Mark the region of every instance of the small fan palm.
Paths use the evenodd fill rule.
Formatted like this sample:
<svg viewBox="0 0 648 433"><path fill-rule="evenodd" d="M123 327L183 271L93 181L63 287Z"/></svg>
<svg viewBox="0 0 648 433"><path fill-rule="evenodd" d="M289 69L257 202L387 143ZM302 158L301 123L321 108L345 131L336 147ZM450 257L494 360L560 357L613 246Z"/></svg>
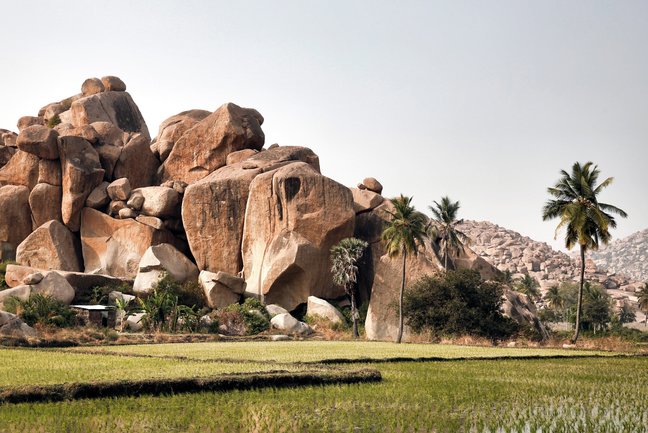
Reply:
<svg viewBox="0 0 648 433"><path fill-rule="evenodd" d="M575 333L571 341L576 342L579 337L585 269L585 256L587 251L598 249L599 245L609 243L611 236L609 229L617 227L613 214L626 218L626 212L612 205L599 202L597 195L613 182L613 178L609 177L597 185L600 170L591 161L583 165L577 162L572 167L572 173L561 170L561 177L553 187L548 188L548 193L553 197L545 203L542 214L543 220L558 218L560 221L556 229L556 235L562 228L566 228L565 245L569 249L579 245L581 262L580 273L580 280L577 305Z"/></svg>
<svg viewBox="0 0 648 433"><path fill-rule="evenodd" d="M456 227L464 221L457 219L458 212L460 205L460 201L452 202L448 196L442 197L440 204L434 200L434 206L428 206L433 215L435 220L431 228L431 235L435 238L440 239L440 245L444 258L444 268L448 270L449 260L452 265L451 255L457 256L464 251L464 245L468 244L470 240L468 236Z"/></svg>
<svg viewBox="0 0 648 433"><path fill-rule="evenodd" d="M406 276L406 260L408 254L418 254L418 246L423 244L426 236L426 232L427 218L411 204L412 198L401 195L391 200L394 207L394 211L389 213L391 218L382 234L382 239L385 244L387 253L391 257L402 256L402 277L399 301L399 330L396 342L401 344L403 331L403 301Z"/></svg>
<svg viewBox="0 0 648 433"><path fill-rule="evenodd" d="M332 273L334 283L344 288L351 301L351 310L353 325L353 335L355 339L359 336L358 329L358 320L359 316L356 304L354 286L357 280L358 268L357 263L368 246L368 242L352 237L341 240L338 244L331 248Z"/></svg>
<svg viewBox="0 0 648 433"><path fill-rule="evenodd" d="M545 294L544 298L553 310L558 311L564 309L565 305L565 300L560 291L559 286L555 285L549 288Z"/></svg>
<svg viewBox="0 0 648 433"><path fill-rule="evenodd" d="M540 299L540 294L539 289L540 285L536 279L532 277L528 274L523 275L525 276L516 281L514 286L516 290L527 295L532 299Z"/></svg>

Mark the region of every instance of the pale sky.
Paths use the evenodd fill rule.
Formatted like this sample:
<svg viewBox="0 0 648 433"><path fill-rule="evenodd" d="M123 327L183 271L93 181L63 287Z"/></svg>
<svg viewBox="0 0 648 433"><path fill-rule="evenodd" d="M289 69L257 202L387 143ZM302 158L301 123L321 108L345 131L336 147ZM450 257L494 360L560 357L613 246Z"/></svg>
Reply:
<svg viewBox="0 0 648 433"><path fill-rule="evenodd" d="M558 247L562 242L553 240L555 223L543 223L540 216L547 189L572 162L592 160L600 166L603 177L614 176L616 181L602 196L602 200L620 206L631 215L612 233L616 239L648 227L648 145L648 1L617 1L313 1L17 1L3 1L0 31L0 128L13 129L19 116L36 114L41 106L78 93L84 78L115 74L125 81L154 135L163 119L186 109L199 108L212 111L227 101L258 109L265 117L266 144L310 146L320 157L323 174L351 187L369 175L384 183L384 195L411 194L420 211L445 194L462 203L461 216L468 219L487 220Z"/></svg>

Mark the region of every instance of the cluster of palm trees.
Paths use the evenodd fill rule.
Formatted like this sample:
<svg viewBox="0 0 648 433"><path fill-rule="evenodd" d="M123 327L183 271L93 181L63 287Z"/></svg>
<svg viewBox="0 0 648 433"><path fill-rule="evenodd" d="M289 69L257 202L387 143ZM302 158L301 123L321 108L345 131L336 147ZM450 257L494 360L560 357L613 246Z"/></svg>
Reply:
<svg viewBox="0 0 648 433"><path fill-rule="evenodd" d="M575 162L570 173L562 169L560 178L553 187L548 188L551 199L547 201L542 211L542 220L559 219L556 234L562 229L566 229L565 244L568 249L578 246L580 250L580 277L577 303L575 332L571 342L576 342L579 337L582 307L586 253L608 243L611 238L610 229L617 227L613 214L626 218L626 212L612 205L599 202L598 195L613 182L612 176L598 184L600 172L597 166L590 162L582 164ZM393 210L389 212L391 218L381 235L389 257L402 256L401 284L399 298L399 329L396 342L401 343L403 331L403 301L406 278L407 257L418 253L419 248L429 236L438 244L446 271L454 267L453 258L464 252L464 246L471 240L456 227L464 221L458 219L459 202L454 202L446 196L429 208L433 215L432 221L413 207L411 197L402 196L392 199ZM343 287L352 298L352 314L354 318L354 335L357 335L357 314L353 292L358 270L357 263L368 244L349 237L332 249L333 273L335 282ZM519 282L530 294L537 295L537 287L530 277ZM640 298L640 308L648 312L648 282Z"/></svg>
<svg viewBox="0 0 648 433"><path fill-rule="evenodd" d="M418 255L419 247L423 245L426 238L430 237L436 240L442 252L445 270L454 265L451 257L457 255L464 251L464 246L469 240L467 236L456 227L463 221L457 219L460 202L454 202L447 196L442 198L440 203L435 201L433 206L429 207L435 218L430 221L424 214L416 210L412 203L412 197L400 196L391 200L394 210L388 211L390 219L382 233L382 239L384 243L386 252L391 257L401 256L402 262L401 285L399 295L399 328L396 342L401 343L403 334L404 324L403 304L406 279L406 267L408 255ZM357 264L367 246L366 242L353 238L346 238L332 248L331 253L333 278L335 283L343 287L347 294L351 297L354 337L358 337L357 310L355 303L353 286L356 281L358 269Z"/></svg>

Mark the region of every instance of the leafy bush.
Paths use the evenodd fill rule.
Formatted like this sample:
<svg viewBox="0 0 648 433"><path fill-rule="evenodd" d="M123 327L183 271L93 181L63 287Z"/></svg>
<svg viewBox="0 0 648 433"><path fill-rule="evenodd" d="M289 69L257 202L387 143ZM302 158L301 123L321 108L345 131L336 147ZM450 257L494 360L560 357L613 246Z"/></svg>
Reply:
<svg viewBox="0 0 648 433"><path fill-rule="evenodd" d="M269 329L270 325L270 316L265 307L257 298L246 298L243 304L233 304L223 309L227 313L233 313L228 319L234 323L233 319L235 318L237 314L242 318L245 328L245 335L254 335ZM225 324L223 316L219 316L220 321Z"/></svg>
<svg viewBox="0 0 648 433"><path fill-rule="evenodd" d="M598 285L586 282L583 289L583 298L581 320L581 329L585 331L590 331L597 332L606 329L613 319L613 313L611 299L604 288ZM579 285L574 282L562 282L557 290L557 293L553 293L553 299L547 311L542 314L548 321L565 321L575 324Z"/></svg>
<svg viewBox="0 0 648 433"><path fill-rule="evenodd" d="M474 335L496 340L510 337L518 330L518 326L512 319L504 317L500 311L502 300L502 287L497 283L481 281L479 273L474 270L447 271L443 276L435 277L426 276L415 282L405 293L404 308L407 323L415 332L428 331L435 336L443 336Z"/></svg>
<svg viewBox="0 0 648 433"><path fill-rule="evenodd" d="M53 128L61 123L61 120L58 114L54 116L47 121L47 125L49 128Z"/></svg>
<svg viewBox="0 0 648 433"><path fill-rule="evenodd" d="M0 262L0 290L8 288L8 286L6 283L5 276L6 272L6 268L8 264L12 264L16 263L16 262L8 260Z"/></svg>
<svg viewBox="0 0 648 433"><path fill-rule="evenodd" d="M76 314L63 302L48 295L34 294L28 299L24 301L17 298L11 298L5 301L5 309L17 315L26 323L31 326L38 324L45 326L68 327L76 325Z"/></svg>

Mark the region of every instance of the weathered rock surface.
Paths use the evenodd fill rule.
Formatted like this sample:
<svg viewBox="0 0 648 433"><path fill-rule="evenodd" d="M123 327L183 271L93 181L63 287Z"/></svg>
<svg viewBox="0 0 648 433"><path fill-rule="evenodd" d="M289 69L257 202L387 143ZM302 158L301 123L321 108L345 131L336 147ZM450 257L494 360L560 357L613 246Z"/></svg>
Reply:
<svg viewBox="0 0 648 433"><path fill-rule="evenodd" d="M152 145L157 154L159 155L160 161L164 162L168 157L179 138L187 131L193 127L199 122L213 113L205 110L190 110L179 113L165 120L160 126L156 142Z"/></svg>
<svg viewBox="0 0 648 433"><path fill-rule="evenodd" d="M0 229L0 243L2 259L14 259L17 246L30 234L32 229L31 214L29 203L29 189L24 186L17 186L9 185L0 187Z"/></svg>
<svg viewBox="0 0 648 433"><path fill-rule="evenodd" d="M27 300L31 295L39 294L53 297L69 305L73 300L75 296L75 289L68 283L66 279L56 272L47 272L39 283L32 285L24 285L0 291L0 303L4 303L9 297L15 297L21 300Z"/></svg>
<svg viewBox="0 0 648 433"><path fill-rule="evenodd" d="M143 202L140 209L141 213L148 216L163 218L176 218L180 216L181 206L181 196L177 191L171 188L160 186L152 186L133 190L133 196L138 195L143 197Z"/></svg>
<svg viewBox="0 0 648 433"><path fill-rule="evenodd" d="M24 116L18 119L17 126L19 132L31 126L36 125L44 125L44 120L42 117L32 116Z"/></svg>
<svg viewBox="0 0 648 433"><path fill-rule="evenodd" d="M501 308L502 314L507 317L509 317L519 323L533 328L544 338L548 337L548 332L538 317L536 308L533 302L528 299L527 295L512 290L506 289L503 296L503 302Z"/></svg>
<svg viewBox="0 0 648 433"><path fill-rule="evenodd" d="M315 170L319 170L319 159L310 149L301 147L281 147L258 153L246 161L221 168L207 177L189 186L185 192L182 209L182 218L190 248L200 270L221 271L236 274L242 269L241 245L246 211L251 182L258 175L296 161L300 161L310 164Z"/></svg>
<svg viewBox="0 0 648 433"><path fill-rule="evenodd" d="M6 165L16 152L16 149L12 147L6 146L2 144L2 139L0 139L0 168Z"/></svg>
<svg viewBox="0 0 648 433"><path fill-rule="evenodd" d="M152 290L155 284L166 274L174 280L180 283L197 280L199 272L196 266L185 256L172 245L165 243L148 247L139 264L139 270L134 282L133 291L137 293L146 293Z"/></svg>
<svg viewBox="0 0 648 433"><path fill-rule="evenodd" d="M139 132L150 140L150 135L146 124L137 106L128 92L102 92L78 99L73 102L70 109L71 123L75 126L87 125L96 122L104 121L109 122L115 125L123 131L130 132Z"/></svg>
<svg viewBox="0 0 648 433"><path fill-rule="evenodd" d="M377 262L373 264L375 273L371 293L371 297L365 323L366 337L371 340L387 340L392 341L396 339L398 332L398 309L393 307L398 305L402 271L402 257L392 257L385 254L378 256ZM435 275L440 271L441 265L430 244L426 243L424 247L420 247L418 255L408 255L406 262L406 287L413 282L426 275ZM410 335L410 331L407 325L404 329L403 341L407 341Z"/></svg>
<svg viewBox="0 0 648 433"><path fill-rule="evenodd" d="M199 275L199 283L203 290L209 306L212 308L223 308L227 306L238 302L245 289L245 284L243 279L224 272L220 272L215 273L202 270Z"/></svg>
<svg viewBox="0 0 648 433"><path fill-rule="evenodd" d="M61 159L62 173L62 200L61 211L63 223L74 232L79 231L80 213L85 204L86 200L95 187L99 185L103 179L104 171L101 166L97 152L87 141L81 138L72 136L59 138L59 151Z"/></svg>
<svg viewBox="0 0 648 433"><path fill-rule="evenodd" d="M247 292L253 295L262 294L267 303L275 303L292 310L312 295L324 298L334 298L343 294L343 290L332 283L329 253L331 247L342 239L353 235L355 219L352 196L349 189L322 175L308 164L296 162L258 176L251 182L249 199L247 205L242 248Z"/></svg>
<svg viewBox="0 0 648 433"><path fill-rule="evenodd" d="M176 142L161 168L161 180L180 180L191 183L203 178L215 170L225 165L228 154L245 148L260 150L263 146L265 138L261 126L263 118L256 110L243 108L231 103L227 103L186 131Z"/></svg>
<svg viewBox="0 0 648 433"><path fill-rule="evenodd" d="M87 78L83 83L81 88L81 92L83 96L88 96L100 93L105 91L105 88L101 80L97 78Z"/></svg>
<svg viewBox="0 0 648 433"><path fill-rule="evenodd" d="M45 183L38 183L31 192L29 198L29 202L32 214L33 223L34 230L50 220L62 221L61 209L62 201L62 188L59 186L55 186Z"/></svg>
<svg viewBox="0 0 648 433"><path fill-rule="evenodd" d="M22 130L17 138L17 145L20 150L37 156L40 158L54 160L59 158L57 143L58 133L52 129L41 125L33 125Z"/></svg>
<svg viewBox="0 0 648 433"><path fill-rule="evenodd" d="M319 316L323 318L327 319L333 323L345 323L346 321L345 317L340 311L327 301L323 299L318 298L314 296L309 296L307 300L307 315L312 316Z"/></svg>
<svg viewBox="0 0 648 433"><path fill-rule="evenodd" d="M155 183L156 174L159 166L159 161L152 152L150 148L150 139L142 134L137 134L124 145L114 166L113 174L114 178L128 178L130 184L133 189L149 186ZM109 147L103 150L112 149Z"/></svg>
<svg viewBox="0 0 648 433"><path fill-rule="evenodd" d="M26 324L16 315L5 311L0 311L0 335L9 336L20 338L37 336L37 331L33 328Z"/></svg>
<svg viewBox="0 0 648 433"><path fill-rule="evenodd" d="M85 206L90 207L94 209L100 209L105 207L109 204L110 200L107 190L109 183L107 182L102 182L92 191L86 200Z"/></svg>
<svg viewBox="0 0 648 433"><path fill-rule="evenodd" d="M291 315L287 313L283 313L275 316L271 319L271 324L272 328L291 334L301 335L302 336L311 334L313 332L311 328L307 323L301 322L296 319Z"/></svg>
<svg viewBox="0 0 648 433"><path fill-rule="evenodd" d="M588 256L593 260L597 267L604 269L611 273L623 274L633 281L643 282L648 281L648 228L622 239L614 241L608 246L603 248L598 251L591 251Z"/></svg>
<svg viewBox="0 0 648 433"><path fill-rule="evenodd" d="M126 91L126 85L119 77L113 76L105 76L100 79L106 91L119 91L123 92Z"/></svg>
<svg viewBox="0 0 648 433"><path fill-rule="evenodd" d="M227 155L226 161L226 165L232 165L244 161L257 154L259 152L254 149L244 149L239 151L233 152Z"/></svg>
<svg viewBox="0 0 648 433"><path fill-rule="evenodd" d="M361 185L362 185L368 190L374 192L378 194L382 194L383 187L381 183L376 179L372 177L369 177L364 179Z"/></svg>
<svg viewBox="0 0 648 433"><path fill-rule="evenodd" d="M121 178L116 180L109 184L106 191L111 200L119 200L126 201L130 196L132 190L128 178Z"/></svg>
<svg viewBox="0 0 648 433"><path fill-rule="evenodd" d="M0 168L0 185L12 185L27 186L30 190L38 183L39 171L39 159L36 155L18 150L8 162L7 164Z"/></svg>
<svg viewBox="0 0 648 433"><path fill-rule="evenodd" d="M61 165L60 161L56 160L40 160L38 163L38 178L37 183L46 183L55 186L62 186L62 176Z"/></svg>
<svg viewBox="0 0 648 433"><path fill-rule="evenodd" d="M278 316L276 315L283 314L287 314L290 312L289 311L282 307L278 305L274 304L268 304L267 306L266 304L266 309L271 317Z"/></svg>
<svg viewBox="0 0 648 433"><path fill-rule="evenodd" d="M17 247L16 260L21 265L47 270L52 269L77 272L82 270L75 243L75 238L71 231L59 221L53 220L40 226L33 232Z"/></svg>
<svg viewBox="0 0 648 433"><path fill-rule="evenodd" d="M91 208L84 208L81 214L81 242L85 267L85 271L89 273L100 273L123 278L134 278L137 274L142 256L150 246L166 243L174 243L173 234L163 230L156 230L148 225L142 224L133 219L118 220Z"/></svg>
<svg viewBox="0 0 648 433"><path fill-rule="evenodd" d="M354 211L357 213L365 212L373 209L380 205L384 200L382 196L372 191L353 188L351 190L353 197L354 205Z"/></svg>

